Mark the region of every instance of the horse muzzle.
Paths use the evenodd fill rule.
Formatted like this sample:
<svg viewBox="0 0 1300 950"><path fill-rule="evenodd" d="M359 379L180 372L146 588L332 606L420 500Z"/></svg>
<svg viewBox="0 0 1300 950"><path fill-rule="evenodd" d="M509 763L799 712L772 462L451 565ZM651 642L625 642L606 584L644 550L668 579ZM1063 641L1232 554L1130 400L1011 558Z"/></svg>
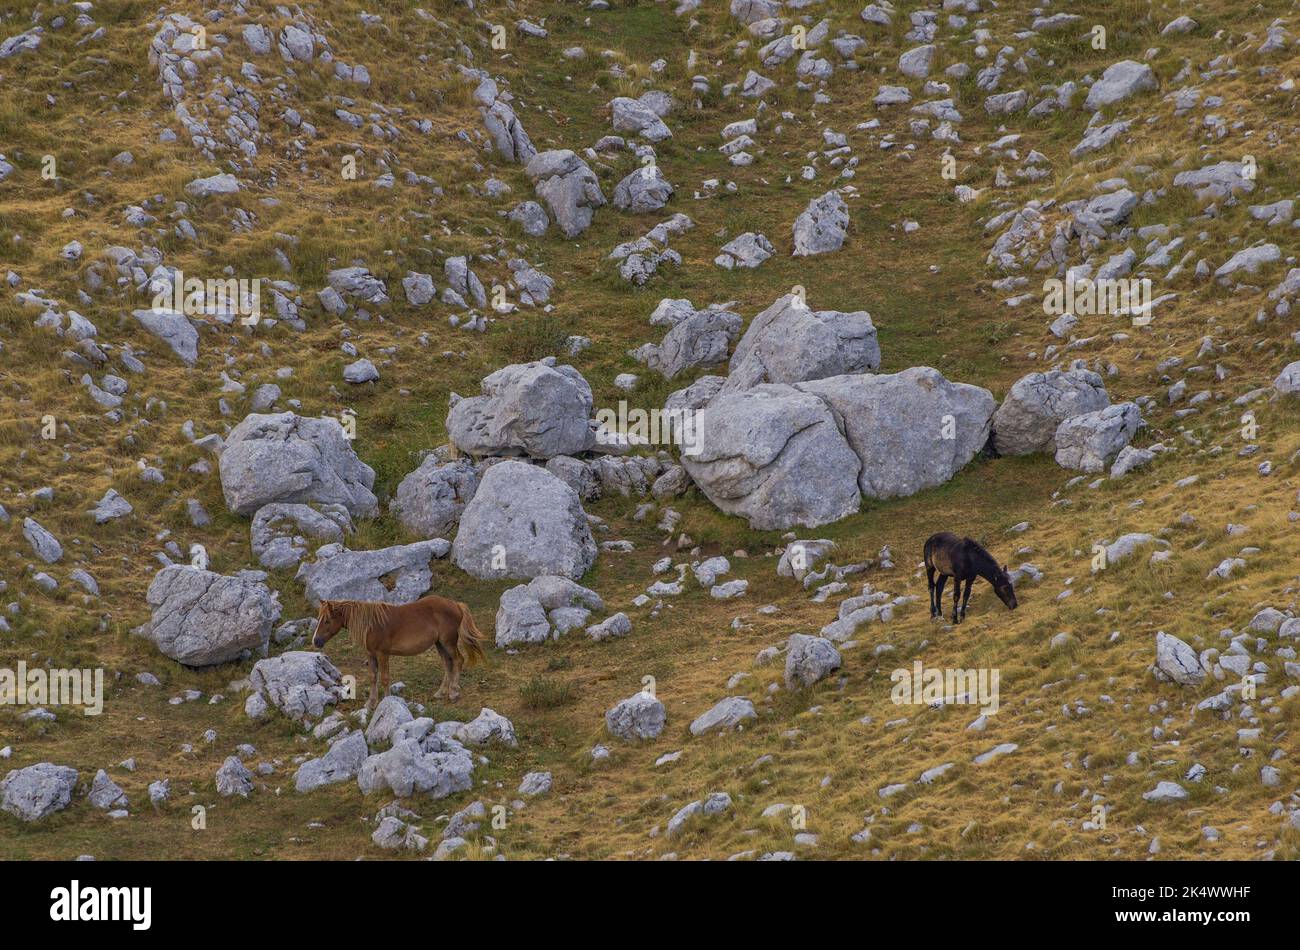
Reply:
<svg viewBox="0 0 1300 950"><path fill-rule="evenodd" d="M325 641L319 637L315 637L312 641L313 646L319 649L323 648L325 645Z"/></svg>

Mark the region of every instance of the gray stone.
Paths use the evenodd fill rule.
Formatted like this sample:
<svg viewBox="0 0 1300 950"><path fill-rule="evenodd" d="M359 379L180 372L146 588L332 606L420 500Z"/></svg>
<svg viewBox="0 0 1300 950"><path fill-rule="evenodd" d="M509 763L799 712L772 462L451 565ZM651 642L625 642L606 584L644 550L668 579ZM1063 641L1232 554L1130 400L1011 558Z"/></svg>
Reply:
<svg viewBox="0 0 1300 950"><path fill-rule="evenodd" d="M1125 402L1069 418L1058 426L1055 437L1056 450L1055 461L1063 467L1088 472L1101 472L1131 440L1142 423L1141 411L1135 403Z"/></svg>
<svg viewBox="0 0 1300 950"><path fill-rule="evenodd" d="M466 506L474 496L479 484L479 474L474 464L465 458L442 462L436 454L429 454L417 469L405 476L399 485L390 504L390 509L404 529L426 539L451 537Z"/></svg>
<svg viewBox="0 0 1300 950"><path fill-rule="evenodd" d="M794 389L819 397L831 409L859 463L858 484L863 494L873 500L906 496L947 482L986 445L995 401L987 389L948 381L936 370L926 367L913 367L897 374L845 375L797 384Z"/></svg>
<svg viewBox="0 0 1300 950"><path fill-rule="evenodd" d="M1184 685L1198 685L1204 681L1206 673L1195 650L1179 638L1160 631L1156 633L1156 669L1165 676L1177 683Z"/></svg>
<svg viewBox="0 0 1300 950"><path fill-rule="evenodd" d="M745 232L723 246L714 261L716 265L729 270L737 268L746 269L756 268L775 253L775 249L765 235L752 232Z"/></svg>
<svg viewBox="0 0 1300 950"><path fill-rule="evenodd" d="M1055 452L1055 434L1062 422L1075 416L1105 408L1110 403L1102 377L1081 367L1065 371L1053 370L1046 373L1031 373L1016 382L993 417L992 426L995 449L1002 455L1022 455L1038 452Z"/></svg>
<svg viewBox="0 0 1300 950"><path fill-rule="evenodd" d="M375 550L351 551L336 543L324 545L316 551L316 560L301 562L295 579L304 584L304 594L314 608L323 600L366 600L397 604L411 603L429 591L432 576L429 561L447 556L451 546L445 539L432 539Z"/></svg>
<svg viewBox="0 0 1300 950"><path fill-rule="evenodd" d="M242 572L238 575L228 576L184 565L171 565L160 570L150 585L145 599L152 610L151 620L141 629L142 635L153 642L164 655L186 665L199 667L234 661L246 652L266 652L273 626L280 616L279 597L262 582L265 575L259 572Z"/></svg>
<svg viewBox="0 0 1300 950"><path fill-rule="evenodd" d="M11 770L0 783L0 809L25 822L35 822L67 807L70 803L78 778L78 773L75 769L44 762L18 770Z"/></svg>
<svg viewBox="0 0 1300 950"><path fill-rule="evenodd" d="M421 739L407 738L395 741L392 749L366 758L357 777L358 786L365 795L386 789L404 799L419 794L438 799L470 789L473 785L474 758L460 743L431 733Z"/></svg>
<svg viewBox="0 0 1300 950"><path fill-rule="evenodd" d="M558 631L553 630L552 613L580 608L584 611L604 611L605 605L599 595L566 577L546 575L535 578L528 583L511 588L502 594L496 618L495 639L497 646L503 648L524 643L541 643L558 635Z"/></svg>
<svg viewBox="0 0 1300 950"><path fill-rule="evenodd" d="M519 203L508 215L508 219L519 225L526 235L533 237L539 237L544 235L550 224L550 220L545 211L537 202L529 200Z"/></svg>
<svg viewBox="0 0 1300 950"><path fill-rule="evenodd" d="M842 665L841 656L832 643L824 638L799 634L791 634L787 650L784 676L786 687L791 690L809 687L825 678Z"/></svg>
<svg viewBox="0 0 1300 950"><path fill-rule="evenodd" d="M696 413L697 439L681 463L697 486L722 511L745 518L752 528L763 530L826 524L856 512L861 500L856 478L861 464L845 439L829 406L819 397L782 385L761 385L742 392L720 395Z"/></svg>
<svg viewBox="0 0 1300 950"><path fill-rule="evenodd" d="M223 493L229 509L236 514L250 516L265 505L278 502L342 504L353 517L373 517L377 512L377 500L372 491L374 471L358 459L340 424L332 418L301 417L287 412L276 414L250 414L232 430L226 441L219 465Z"/></svg>
<svg viewBox="0 0 1300 950"><path fill-rule="evenodd" d="M295 774L295 790L300 793L307 793L325 786L345 782L355 778L369 754L365 737L358 731L335 741L324 756L303 762Z"/></svg>
<svg viewBox="0 0 1300 950"><path fill-rule="evenodd" d="M141 326L164 343L187 365L192 366L197 362L198 352L198 333L186 315L177 311L153 308L131 311Z"/></svg>
<svg viewBox="0 0 1300 950"><path fill-rule="evenodd" d="M698 736L706 733L726 731L743 727L743 722L757 718L753 703L745 697L726 697L690 724L690 734Z"/></svg>
<svg viewBox="0 0 1300 950"><path fill-rule="evenodd" d="M47 564L52 564L61 560L64 552L61 544L54 535L33 519L29 517L24 519L22 533L35 555Z"/></svg>
<svg viewBox="0 0 1300 950"><path fill-rule="evenodd" d="M197 179L190 182L185 186L185 192L193 198L207 198L212 196L238 193L241 189L239 182L234 176L228 173L223 173L209 177Z"/></svg>
<svg viewBox="0 0 1300 950"><path fill-rule="evenodd" d="M595 561L597 549L578 495L568 485L542 468L522 462L506 461L488 467L473 498L464 510L452 551L452 559L461 569L480 579L518 578L529 579L548 574L580 579Z"/></svg>
<svg viewBox="0 0 1300 950"><path fill-rule="evenodd" d="M595 209L605 204L606 200L599 186L599 181L588 165L569 149L540 152L528 161L526 172L533 183L538 195L546 204L553 218L566 237L575 238L589 227Z"/></svg>
<svg viewBox="0 0 1300 950"><path fill-rule="evenodd" d="M414 718L405 700L398 696L388 695L379 701L366 726L365 735L366 742L370 745L377 746L391 742L395 731L404 724L412 722Z"/></svg>
<svg viewBox="0 0 1300 950"><path fill-rule="evenodd" d="M215 775L215 781L218 794L224 797L237 797L248 798L254 789L251 772L246 768L237 756L228 756Z"/></svg>
<svg viewBox="0 0 1300 950"><path fill-rule="evenodd" d="M672 326L661 344L647 344L633 351L632 355L651 369L659 372L668 380L686 370L717 365L726 361L730 345L739 337L743 321L739 315L726 310L701 310Z"/></svg>
<svg viewBox="0 0 1300 950"><path fill-rule="evenodd" d="M657 112L644 101L625 97L617 97L610 102L612 124L615 131L634 133L647 140L656 143L672 137L672 133Z"/></svg>
<svg viewBox="0 0 1300 950"><path fill-rule="evenodd" d="M606 728L613 735L627 741L658 738L664 728L666 716L663 704L653 694L643 691L621 701L605 713Z"/></svg>
<svg viewBox="0 0 1300 950"><path fill-rule="evenodd" d="M674 192L673 186L663 175L657 165L648 165L632 172L625 177L616 185L613 196L613 204L617 209L637 214L643 214L657 211L663 208L673 196Z"/></svg>
<svg viewBox="0 0 1300 950"><path fill-rule="evenodd" d="M547 794L551 791L553 782L552 773L548 771L528 772L523 778L517 790L518 794L532 797Z"/></svg>
<svg viewBox="0 0 1300 950"><path fill-rule="evenodd" d="M456 741L466 745L482 746L491 743L498 743L512 747L518 744L513 725L510 720L485 706L475 719L458 727L455 731L453 737Z"/></svg>
<svg viewBox="0 0 1300 950"><path fill-rule="evenodd" d="M307 553L310 542L325 543L342 542L346 534L353 530L352 520L344 506L336 504L319 506L319 510L304 504L273 503L257 510L250 526L251 550L261 566L271 570L295 568Z"/></svg>
<svg viewBox="0 0 1300 950"><path fill-rule="evenodd" d="M1140 92L1158 89L1159 84L1150 66L1130 60L1126 60L1110 65L1090 89L1084 105L1085 109L1092 112L1124 100Z"/></svg>
<svg viewBox="0 0 1300 950"><path fill-rule="evenodd" d="M810 256L838 251L842 246L847 232L849 217L847 205L837 191L831 191L811 201L806 209L796 220L793 227L794 250L793 256Z"/></svg>
<svg viewBox="0 0 1300 950"><path fill-rule="evenodd" d="M449 437L461 451L474 456L495 455L526 455L538 458L577 454L592 448L594 437L589 424L593 403L590 386L577 370L570 366L535 362L506 366L483 378L481 396L460 399L452 405L446 424Z"/></svg>
<svg viewBox="0 0 1300 950"><path fill-rule="evenodd" d="M99 769L95 774L90 791L88 795L88 800L93 807L106 811L127 807L129 803L124 791L109 777L105 770Z"/></svg>
<svg viewBox="0 0 1300 950"><path fill-rule="evenodd" d="M879 367L881 357L876 330L868 312L813 311L793 295L786 295L756 316L737 345L731 359L729 376L721 392L736 392L764 383L796 383L838 375L873 372Z"/></svg>
<svg viewBox="0 0 1300 950"><path fill-rule="evenodd" d="M287 651L277 656L257 661L248 678L254 694L292 720L305 723L321 719L325 714L326 707L334 705L344 698L342 675L323 653L306 651Z"/></svg>

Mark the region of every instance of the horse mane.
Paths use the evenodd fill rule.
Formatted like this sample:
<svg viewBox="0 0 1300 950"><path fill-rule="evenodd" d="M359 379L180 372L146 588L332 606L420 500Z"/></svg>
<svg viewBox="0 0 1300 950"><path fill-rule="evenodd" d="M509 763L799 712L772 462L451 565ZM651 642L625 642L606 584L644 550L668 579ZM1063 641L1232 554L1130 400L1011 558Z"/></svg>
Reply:
<svg viewBox="0 0 1300 950"><path fill-rule="evenodd" d="M341 601L338 605L343 608L345 624L353 635L358 646L364 651L368 651L367 644L371 630L376 627L385 625L389 622L393 608L388 603L369 601Z"/></svg>
<svg viewBox="0 0 1300 950"><path fill-rule="evenodd" d="M965 538L973 565L980 575L991 582L1002 574L1002 569L996 560L981 544L970 538Z"/></svg>

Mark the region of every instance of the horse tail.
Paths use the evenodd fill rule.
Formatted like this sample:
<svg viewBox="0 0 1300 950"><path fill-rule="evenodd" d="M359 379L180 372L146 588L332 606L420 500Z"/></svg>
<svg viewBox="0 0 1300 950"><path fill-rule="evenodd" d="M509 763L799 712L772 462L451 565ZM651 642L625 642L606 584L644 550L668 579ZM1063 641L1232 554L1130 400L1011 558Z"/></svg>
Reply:
<svg viewBox="0 0 1300 950"><path fill-rule="evenodd" d="M457 648L463 660L468 667L486 659L482 644L485 638L481 631L477 627L467 605L463 602L456 602L461 615L458 631Z"/></svg>

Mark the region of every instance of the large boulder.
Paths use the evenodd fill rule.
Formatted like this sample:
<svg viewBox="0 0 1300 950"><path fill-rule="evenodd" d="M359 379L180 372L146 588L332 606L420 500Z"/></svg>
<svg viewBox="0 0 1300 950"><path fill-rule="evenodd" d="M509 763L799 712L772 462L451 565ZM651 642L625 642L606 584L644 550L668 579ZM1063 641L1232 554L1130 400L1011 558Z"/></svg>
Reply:
<svg viewBox="0 0 1300 950"><path fill-rule="evenodd" d="M756 316L737 345L731 359L729 376L723 388L724 392L743 390L762 383L796 383L843 374L873 372L879 367L881 357L876 330L868 312L813 311L795 295L786 295Z"/></svg>
<svg viewBox="0 0 1300 950"><path fill-rule="evenodd" d="M328 785L349 781L355 777L369 754L365 736L358 730L335 741L324 756L303 762L295 774L295 790L300 793L306 793Z"/></svg>
<svg viewBox="0 0 1300 950"><path fill-rule="evenodd" d="M1054 460L1062 467L1092 473L1103 471L1130 442L1142 423L1141 411L1135 403L1124 402L1067 419L1058 426L1055 436L1056 451Z"/></svg>
<svg viewBox="0 0 1300 950"><path fill-rule="evenodd" d="M859 488L866 497L878 499L906 496L947 482L985 446L996 403L991 393L980 387L947 381L937 370L927 367L913 367L896 374L868 375L844 375L797 384L796 389L821 398L830 409L861 466L857 473Z"/></svg>
<svg viewBox="0 0 1300 950"><path fill-rule="evenodd" d="M698 487L723 511L745 517L753 528L766 529L824 525L857 511L861 495L876 499L904 496L945 483L985 446L996 401L983 388L950 382L933 368L915 367L893 375L842 375L795 384L763 384L738 392L722 392L696 413L693 451L683 452L682 463Z"/></svg>
<svg viewBox="0 0 1300 950"><path fill-rule="evenodd" d="M706 309L695 313L673 326L660 344L647 344L632 352L633 356L652 370L657 370L668 380L688 369L718 365L726 361L731 344L739 337L743 321L739 315L725 310Z"/></svg>
<svg viewBox="0 0 1300 950"><path fill-rule="evenodd" d="M0 809L11 814L25 822L35 822L67 807L71 800L78 778L78 772L72 768L45 762L9 772L0 783Z"/></svg>
<svg viewBox="0 0 1300 950"><path fill-rule="evenodd" d="M537 154L534 145L510 104L501 98L493 95L489 103L480 103L480 113L486 129L493 140L498 152L505 161L525 164Z"/></svg>
<svg viewBox="0 0 1300 950"><path fill-rule="evenodd" d="M625 97L617 97L610 102L612 124L615 131L634 133L651 142L659 142L672 137L671 132L658 113L644 99L633 99Z"/></svg>
<svg viewBox="0 0 1300 950"><path fill-rule="evenodd" d="M1203 682L1207 674L1195 650L1177 637L1158 630L1155 645L1156 653L1155 670L1159 676L1166 678L1182 685L1198 685Z"/></svg>
<svg viewBox="0 0 1300 950"><path fill-rule="evenodd" d="M629 173L616 185L613 197L614 208L636 214L643 214L661 210L674 195L673 186L664 176L657 165L650 165Z"/></svg>
<svg viewBox="0 0 1300 950"><path fill-rule="evenodd" d="M1179 172L1174 176L1173 185L1192 189L1199 200L1223 200L1239 192L1250 193L1255 189L1254 175L1249 166L1241 162L1225 161L1198 169Z"/></svg>
<svg viewBox="0 0 1300 950"><path fill-rule="evenodd" d="M763 530L827 524L859 510L860 494L857 484L859 463L826 403L817 397L783 385L762 385L738 393L720 394L695 414L697 437L691 453L683 453L682 464L701 491L722 511L745 518L752 527Z"/></svg>
<svg viewBox="0 0 1300 950"><path fill-rule="evenodd" d="M810 256L838 251L842 246L847 232L849 217L847 205L837 191L831 191L811 201L804 212L799 215L793 226L794 256Z"/></svg>
<svg viewBox="0 0 1300 950"><path fill-rule="evenodd" d="M723 699L693 721L689 728L690 733L696 736L712 732L723 732L742 728L746 721L757 719L757 715L752 701L744 697L732 696Z"/></svg>
<svg viewBox="0 0 1300 950"><path fill-rule="evenodd" d="M1016 382L994 415L992 423L994 446L1001 455L1023 455L1038 452L1055 451L1055 435L1060 423L1075 416L1105 408L1109 403L1103 380L1098 374L1082 368L1074 368L1067 371L1054 370L1044 373L1031 373Z"/></svg>
<svg viewBox="0 0 1300 950"><path fill-rule="evenodd" d="M567 238L577 237L589 227L595 208L605 205L606 200L600 189L598 178L588 165L571 150L563 149L537 153L527 162L526 173L533 182L537 194L547 205L553 218Z"/></svg>
<svg viewBox="0 0 1300 950"><path fill-rule="evenodd" d="M472 755L457 741L430 732L421 738L406 738L395 741L390 750L368 757L363 763L357 777L358 786L364 794L387 790L400 797L407 798L420 794L436 799L470 789L473 785L472 774L475 762Z"/></svg>
<svg viewBox="0 0 1300 950"><path fill-rule="evenodd" d="M830 641L821 637L794 634L789 638L784 675L786 687L792 690L808 687L822 680L841 666L841 655Z"/></svg>
<svg viewBox="0 0 1300 950"><path fill-rule="evenodd" d="M477 491L479 480L478 468L468 459L443 461L435 454L429 454L418 468L404 477L390 503L390 510L408 532L426 538L451 538L466 506Z"/></svg>
<svg viewBox="0 0 1300 950"><path fill-rule="evenodd" d="M472 501L466 506L452 550L452 559L461 569L480 579L518 578L530 579L544 575L557 575L573 579L579 578L593 565L598 551L578 495L569 485L541 467L518 461L503 461L488 468Z"/></svg>
<svg viewBox="0 0 1300 950"><path fill-rule="evenodd" d="M248 679L253 693L245 707L261 708L258 699L277 709L290 719L300 722L316 721L323 717L327 706L334 705L346 697L341 674L324 653L306 651L288 651L277 656L257 661Z"/></svg>
<svg viewBox="0 0 1300 950"><path fill-rule="evenodd" d="M133 310L133 316L146 330L164 343L188 366L193 366L197 362L199 334L185 313L161 308Z"/></svg>
<svg viewBox="0 0 1300 950"><path fill-rule="evenodd" d="M502 594L496 618L495 639L497 646L503 648L525 643L541 643L584 625L592 611L602 612L606 609L602 598L596 593L565 577L555 576L540 576L525 584L511 588Z"/></svg>
<svg viewBox="0 0 1300 950"><path fill-rule="evenodd" d="M228 435L219 465L222 488L227 507L236 514L250 516L265 505L277 502L342 504L353 517L373 517L377 512L377 500L372 491L374 471L358 459L340 424L332 418L301 417L291 412L272 414L250 414Z"/></svg>
<svg viewBox="0 0 1300 950"><path fill-rule="evenodd" d="M170 565L159 571L150 585L145 599L152 609L151 620L140 630L165 656L189 666L202 667L236 660L247 652L266 652L272 628L282 612L277 596L263 583L266 574L250 570L231 577L185 565Z"/></svg>
<svg viewBox="0 0 1300 950"><path fill-rule="evenodd" d="M1272 386L1280 396L1293 396L1300 395L1300 361L1296 361L1287 365L1275 379Z"/></svg>
<svg viewBox="0 0 1300 950"><path fill-rule="evenodd" d="M304 584L304 592L311 605L316 606L323 600L357 600L380 601L395 605L409 603L421 597L429 590L432 574L429 564L432 559L445 557L452 546L445 539L437 538L375 550L352 551L339 544L328 544L317 550L315 561L301 563L295 578Z"/></svg>
<svg viewBox="0 0 1300 950"><path fill-rule="evenodd" d="M618 703L605 713L606 728L613 735L627 741L657 738L661 733L665 724L666 714L662 702L649 692L642 691Z"/></svg>
<svg viewBox="0 0 1300 950"><path fill-rule="evenodd" d="M1108 66L1102 76L1090 88L1084 107L1088 111L1095 112L1106 106L1122 101L1139 92L1157 89L1159 85L1151 66L1130 60L1125 60Z"/></svg>
<svg viewBox="0 0 1300 950"><path fill-rule="evenodd" d="M311 544L342 542L346 534L354 529L346 507L337 504L319 505L319 509L305 504L275 503L261 507L253 517L250 529L250 540L252 552L262 566L270 570L295 568L307 553Z"/></svg>
<svg viewBox="0 0 1300 950"><path fill-rule="evenodd" d="M575 368L546 360L503 367L483 379L481 396L460 399L453 404L446 420L447 431L452 441L461 451L474 456L524 455L539 458L576 454L589 450L595 441L590 423L593 401L590 386Z"/></svg>

